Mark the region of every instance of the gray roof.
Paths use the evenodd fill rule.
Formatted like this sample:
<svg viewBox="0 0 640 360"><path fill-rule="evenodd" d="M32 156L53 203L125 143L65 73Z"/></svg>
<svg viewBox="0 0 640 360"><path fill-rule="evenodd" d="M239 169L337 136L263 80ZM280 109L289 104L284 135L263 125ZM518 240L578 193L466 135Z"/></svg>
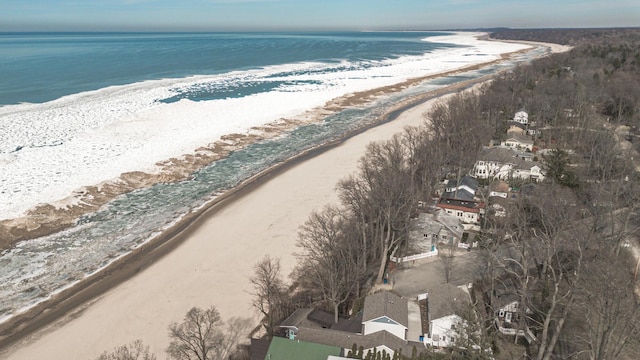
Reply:
<svg viewBox="0 0 640 360"><path fill-rule="evenodd" d="M407 300L402 298L395 294L389 291L384 291L368 296L365 299L362 322L370 321L385 316L393 320L406 327L408 327L408 309Z"/></svg>
<svg viewBox="0 0 640 360"><path fill-rule="evenodd" d="M337 330L357 333L362 331L362 312L359 312L350 318L349 319L340 317L338 323L334 323L334 314L322 310L311 308L299 308L279 325L281 327L293 329L297 331L301 328L328 328Z"/></svg>
<svg viewBox="0 0 640 360"><path fill-rule="evenodd" d="M375 347L379 347L383 345L395 351L401 349L403 350L403 354L410 354L414 345L419 349L423 347L421 343L414 343L401 339L386 331L380 331L367 335L357 334L327 329L315 328L301 328L295 338L303 341L340 347L348 349L352 347L354 343L359 347L361 346L365 349L370 349Z"/></svg>
<svg viewBox="0 0 640 360"><path fill-rule="evenodd" d="M315 309L311 308L299 308L292 314L283 321L280 325L282 327L299 327L306 320L308 315Z"/></svg>
<svg viewBox="0 0 640 360"><path fill-rule="evenodd" d="M412 220L411 224L410 237L411 245L412 249L423 252L430 251L431 247L434 242L430 235L440 235L442 231L447 231L460 240L465 229L458 218L445 212L441 209L437 208L431 213L419 213L417 219ZM429 237L424 236L426 233Z"/></svg>
<svg viewBox="0 0 640 360"><path fill-rule="evenodd" d="M270 344L270 340L266 338L259 339L251 338L250 347L250 360L264 360L267 354Z"/></svg>
<svg viewBox="0 0 640 360"><path fill-rule="evenodd" d="M489 161L501 163L508 163L516 161L516 153L513 149L501 147L488 147L483 149L478 156L478 160L485 161Z"/></svg>
<svg viewBox="0 0 640 360"><path fill-rule="evenodd" d="M442 194L441 198L455 199L469 201L474 201L475 193L478 190L479 184L475 178L466 174L459 182L455 179L448 180L446 187L446 191ZM462 187L465 186L472 190L473 192L469 191Z"/></svg>
<svg viewBox="0 0 640 360"><path fill-rule="evenodd" d="M469 175L464 175L460 181L460 186L464 186L465 185L474 190L475 192L478 188L479 184L477 180L473 177ZM452 180L448 180L446 187L449 188L454 188L458 187L458 183L456 179L450 179Z"/></svg>
<svg viewBox="0 0 640 360"><path fill-rule="evenodd" d="M442 194L442 198L449 199L461 200L470 201L474 201L475 197L476 196L472 193L471 193L464 189L459 189L456 191L445 192Z"/></svg>
<svg viewBox="0 0 640 360"><path fill-rule="evenodd" d="M462 308L470 305L469 295L460 288L448 283L446 283L428 290L428 303L430 320L434 320L446 316L459 313Z"/></svg>

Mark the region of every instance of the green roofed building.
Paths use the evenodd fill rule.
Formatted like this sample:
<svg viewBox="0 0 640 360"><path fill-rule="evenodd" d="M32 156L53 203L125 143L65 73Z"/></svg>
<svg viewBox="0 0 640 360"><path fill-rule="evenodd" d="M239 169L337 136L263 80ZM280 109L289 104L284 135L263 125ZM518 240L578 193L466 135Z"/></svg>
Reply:
<svg viewBox="0 0 640 360"><path fill-rule="evenodd" d="M341 356L342 349L338 347L301 341L278 337L274 337L271 342L265 360L326 360L330 356Z"/></svg>

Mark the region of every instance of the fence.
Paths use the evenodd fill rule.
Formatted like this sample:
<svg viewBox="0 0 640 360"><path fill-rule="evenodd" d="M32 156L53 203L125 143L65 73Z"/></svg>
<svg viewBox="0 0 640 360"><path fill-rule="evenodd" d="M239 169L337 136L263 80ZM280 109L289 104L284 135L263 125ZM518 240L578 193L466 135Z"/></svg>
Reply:
<svg viewBox="0 0 640 360"><path fill-rule="evenodd" d="M429 252L413 255L407 256L400 258L399 258L392 256L390 258L391 261L397 263L401 263L416 260L422 259L438 255L438 251L439 250L435 249L434 250Z"/></svg>

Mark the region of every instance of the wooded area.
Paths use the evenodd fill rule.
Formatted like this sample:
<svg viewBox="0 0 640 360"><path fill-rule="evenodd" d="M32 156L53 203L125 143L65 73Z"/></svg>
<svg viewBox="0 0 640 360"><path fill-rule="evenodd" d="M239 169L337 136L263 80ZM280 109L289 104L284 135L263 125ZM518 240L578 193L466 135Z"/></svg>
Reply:
<svg viewBox="0 0 640 360"><path fill-rule="evenodd" d="M535 184L532 192L509 203L507 219L497 219L487 212L482 222L479 271L485 276L473 286L477 317L488 321L481 327L498 355L492 305L498 288L517 296L521 316L537 339L530 344L516 336L512 341L523 344L529 357L541 360L568 357L595 359L631 358L639 352L640 309L634 290L637 278L637 263L627 248L636 246L640 219L637 212L640 186L638 172L640 109L640 29L615 29L611 30L506 30L493 35L498 38L554 42L574 45L570 52L551 55L501 74L478 92L458 94L426 114L424 127L407 129L386 142L371 144L356 173L339 183L340 207L328 207L312 215L299 234L300 264L295 274L293 291L305 293L307 299L324 300L330 308L344 315L357 310L362 298L373 283L382 283L390 254L407 241L410 220L418 210L418 201L429 202L437 185L447 179L457 179L471 173L481 147L504 138L508 121L519 109L526 109L540 130L535 139L535 148L550 150L540 157L547 175L545 182ZM454 350L451 357L469 358L469 353L459 354Z"/></svg>

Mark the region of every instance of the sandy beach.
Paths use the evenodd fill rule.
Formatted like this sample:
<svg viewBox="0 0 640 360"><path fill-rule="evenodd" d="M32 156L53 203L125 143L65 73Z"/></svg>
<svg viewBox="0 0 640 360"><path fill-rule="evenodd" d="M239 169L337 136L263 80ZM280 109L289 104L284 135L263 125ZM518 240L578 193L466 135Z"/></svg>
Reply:
<svg viewBox="0 0 640 360"><path fill-rule="evenodd" d="M395 119L365 131L323 151L302 156L297 160L268 173L202 214L185 220L183 225L166 234L172 241L132 260L122 269L111 274L105 274L101 282L50 313L58 320L44 319L38 320L50 324L33 332L0 352L0 358L19 359L93 359L106 350L140 339L160 358L164 358L165 349L169 342L167 327L172 321L179 321L192 306L207 307L214 304L225 319L235 316L257 319L257 312L249 306L251 299L249 281L253 266L267 254L280 258L284 273L288 274L295 265L296 239L298 229L307 218L310 212L337 201L335 186L338 181L356 170L359 159L370 142L385 140L409 125L418 126L424 121L424 114L443 92L451 92L464 85L459 85L424 97L436 97L408 108Z"/></svg>
<svg viewBox="0 0 640 360"><path fill-rule="evenodd" d="M294 258L296 234L310 212L327 204L336 202L335 183L356 170L358 160L363 154L368 143L387 139L407 125L418 125L424 121L422 115L435 100L431 100L404 112L395 120L368 130L321 154L287 169L240 195L230 203L198 220L185 242L136 276L13 346L5 356L12 359L88 359L96 357L105 350L139 339L150 346L154 353L162 357L169 342L167 328L172 321L179 321L190 307L215 305L225 319L233 316L257 318L256 311L250 307L249 280L253 265L267 254L280 257L284 272L288 274L295 264Z"/></svg>

